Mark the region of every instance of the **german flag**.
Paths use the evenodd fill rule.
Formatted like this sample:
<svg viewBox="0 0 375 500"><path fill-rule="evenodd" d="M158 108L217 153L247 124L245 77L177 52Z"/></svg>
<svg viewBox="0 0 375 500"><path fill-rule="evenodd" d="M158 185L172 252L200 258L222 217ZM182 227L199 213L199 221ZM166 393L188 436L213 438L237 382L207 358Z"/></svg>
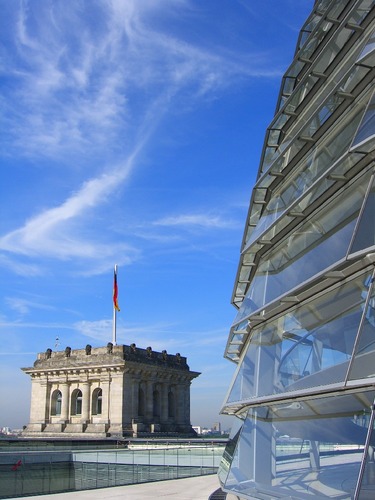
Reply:
<svg viewBox="0 0 375 500"><path fill-rule="evenodd" d="M117 276L116 269L115 269L114 273L114 277L113 294L113 301L114 307L117 311L121 311L120 310L118 303L118 293Z"/></svg>

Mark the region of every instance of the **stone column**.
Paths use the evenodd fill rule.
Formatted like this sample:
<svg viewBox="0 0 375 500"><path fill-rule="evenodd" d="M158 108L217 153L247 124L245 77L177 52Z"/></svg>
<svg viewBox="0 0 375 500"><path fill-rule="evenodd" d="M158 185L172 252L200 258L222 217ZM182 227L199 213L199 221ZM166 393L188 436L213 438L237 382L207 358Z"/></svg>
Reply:
<svg viewBox="0 0 375 500"><path fill-rule="evenodd" d="M122 435L123 427L123 391L124 375L122 371L115 369L109 373L110 378L109 395L109 417L110 425L109 432L113 435Z"/></svg>
<svg viewBox="0 0 375 500"><path fill-rule="evenodd" d="M138 406L139 402L139 381L138 379L132 378L132 386L131 390L132 394L131 401L131 418L133 419L137 419L138 415L138 410L139 410Z"/></svg>
<svg viewBox="0 0 375 500"><path fill-rule="evenodd" d="M169 387L167 383L163 382L161 385L161 412L160 419L161 423L165 423L168 422L168 393Z"/></svg>
<svg viewBox="0 0 375 500"><path fill-rule="evenodd" d="M176 398L176 423L179 424L183 424L184 422L185 406L185 394L184 387L180 382L177 387Z"/></svg>
<svg viewBox="0 0 375 500"><path fill-rule="evenodd" d="M61 419L64 423L68 421L70 416L69 415L69 406L70 408L69 399L70 395L69 386L67 382L64 382L60 384L59 388L61 392L62 396L61 413Z"/></svg>
<svg viewBox="0 0 375 500"><path fill-rule="evenodd" d="M90 415L90 384L87 380L86 382L83 382L81 387L82 393L82 412L81 419L82 423L86 423L89 421Z"/></svg>
<svg viewBox="0 0 375 500"><path fill-rule="evenodd" d="M123 376L123 399L122 418L122 422L123 426L127 428L131 425L134 414L133 405L134 407L134 384L137 385L137 384L129 373L125 373Z"/></svg>
<svg viewBox="0 0 375 500"><path fill-rule="evenodd" d="M190 381L186 381L184 387L184 414L183 419L184 417L184 422L186 425L190 425Z"/></svg>
<svg viewBox="0 0 375 500"><path fill-rule="evenodd" d="M30 423L37 423L44 424L46 423L47 412L49 407L48 392L48 384L46 379L32 378L32 393L31 400Z"/></svg>
<svg viewBox="0 0 375 500"><path fill-rule="evenodd" d="M46 380L45 380L40 383L40 391L45 402L44 408L44 412L43 410L43 406L41 409L42 413L41 417L44 422L48 422L49 417L50 413L50 386L51 384Z"/></svg>
<svg viewBox="0 0 375 500"><path fill-rule="evenodd" d="M100 386L102 390L102 416L103 420L107 423L109 422L110 407L109 406L109 396L110 386L109 377L108 379L100 380Z"/></svg>
<svg viewBox="0 0 375 500"><path fill-rule="evenodd" d="M148 422L152 422L153 418L153 381L151 380L147 380L146 384L145 407L145 420Z"/></svg>

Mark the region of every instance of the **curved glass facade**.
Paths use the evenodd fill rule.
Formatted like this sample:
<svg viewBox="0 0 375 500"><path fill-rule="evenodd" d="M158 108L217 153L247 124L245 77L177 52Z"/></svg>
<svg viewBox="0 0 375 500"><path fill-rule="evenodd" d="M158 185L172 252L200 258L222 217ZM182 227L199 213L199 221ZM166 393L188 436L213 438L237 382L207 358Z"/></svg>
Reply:
<svg viewBox="0 0 375 500"><path fill-rule="evenodd" d="M223 489L241 499L295 499L318 498L361 499L375 498L375 158L375 0L325 0L315 2L313 11L302 28L294 59L283 78L275 116L267 130L257 180L252 193L232 299L237 311L229 334L224 356L238 365L223 404L222 413L235 416L232 432L219 469L219 478Z"/></svg>

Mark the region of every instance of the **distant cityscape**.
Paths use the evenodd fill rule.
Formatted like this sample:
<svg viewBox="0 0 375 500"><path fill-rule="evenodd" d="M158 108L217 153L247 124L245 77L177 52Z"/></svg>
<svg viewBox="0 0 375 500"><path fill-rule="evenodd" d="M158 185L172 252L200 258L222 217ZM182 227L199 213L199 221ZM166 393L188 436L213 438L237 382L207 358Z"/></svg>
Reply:
<svg viewBox="0 0 375 500"><path fill-rule="evenodd" d="M230 431L221 429L221 423L216 421L211 428L200 426L192 426L192 427L198 436L227 436ZM19 437L21 434L23 429L14 429L10 427L6 426L4 427L0 427L0 439L12 437Z"/></svg>
<svg viewBox="0 0 375 500"><path fill-rule="evenodd" d="M9 437L15 437L20 435L23 429L13 429L9 427L1 427L0 430L0 438Z"/></svg>

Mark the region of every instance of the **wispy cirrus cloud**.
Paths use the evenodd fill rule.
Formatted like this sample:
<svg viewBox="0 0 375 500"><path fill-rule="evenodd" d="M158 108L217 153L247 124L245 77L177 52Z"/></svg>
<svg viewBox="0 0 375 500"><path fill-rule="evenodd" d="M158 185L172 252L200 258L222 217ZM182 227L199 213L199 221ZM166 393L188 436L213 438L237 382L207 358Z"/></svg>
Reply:
<svg viewBox="0 0 375 500"><path fill-rule="evenodd" d="M0 267L2 267L9 270L13 273L22 276L34 277L43 274L43 272L40 265L34 262L30 263L20 262L16 260L11 256L8 256L4 254L0 254Z"/></svg>
<svg viewBox="0 0 375 500"><path fill-rule="evenodd" d="M24 224L0 237L0 246L12 268L17 269L16 255L34 259L33 267L29 266L29 275L41 272L41 266L36 263L36 258L85 261L84 273L97 273L106 270L115 259L119 264L128 263L137 258L140 252L133 244L104 237L108 229L97 224L94 214L126 180L135 168L140 153L145 151L162 118L172 111L187 109L250 76L272 77L274 70L268 70L263 52L243 53L214 45L193 43L188 30L174 31L167 26L183 18L182 14L195 15L199 7L189 0L135 1L102 0L94 3L72 3L67 10L64 2L47 0L40 5L26 1L21 3L13 46L17 48L17 62L9 55L6 66L17 85L5 88L5 116L7 135L2 139L13 145L18 155L53 158L65 172L73 169L78 157L90 163L91 177L75 182L76 190L55 206L49 206L43 211L28 217ZM234 222L215 215L186 214L157 219L153 227L218 228L232 228ZM96 23L86 23L88 15L97 19ZM111 163L121 167L108 168Z"/></svg>
<svg viewBox="0 0 375 500"><path fill-rule="evenodd" d="M50 305L41 302L15 297L8 297L4 300L10 308L18 312L19 314L24 315L28 313L33 309L45 310L49 310L51 311L57 309Z"/></svg>
<svg viewBox="0 0 375 500"><path fill-rule="evenodd" d="M181 214L174 216L168 216L157 220L153 222L153 225L158 226L165 226L169 227L173 226L178 227L196 227L218 229L229 229L234 227L238 228L238 224L231 220L223 218L224 217L218 215L202 214Z"/></svg>
<svg viewBox="0 0 375 500"><path fill-rule="evenodd" d="M140 124L152 101L163 96L173 107L178 100L180 106L189 107L196 100L250 77L273 77L280 74L280 70L270 69L266 63L268 59L262 51L249 53L230 50L216 45L199 46L190 39L188 31L178 34L170 29L165 29L165 23L183 19L183 14L193 15L198 7L187 1L173 0L159 2L103 0L95 3L72 3L67 10L63 2L45 2L37 6L32 2L21 3L14 43L17 47L18 63L17 71L10 56L6 65L9 72L16 76L18 84L6 91L15 99L7 110L8 120L14 125L16 146L28 154L56 155L68 151L85 152L94 148L96 152L105 144L111 143L114 149L120 136L123 142L133 135L134 125ZM86 21L87 16L100 18L94 30ZM164 17L164 25L160 20Z"/></svg>
<svg viewBox="0 0 375 500"><path fill-rule="evenodd" d="M5 235L0 238L0 249L13 254L22 254L30 257L41 256L64 260L69 259L83 259L105 263L104 268L112 261L114 255L121 254L123 263L137 257L138 250L124 243L115 243L111 245L99 240L97 236L91 240L87 237L81 236L81 226L78 222L98 206L108 201L108 197L119 184L127 179L131 172L138 149L128 159L126 163L118 166L110 172L84 182L80 189L58 206L49 209L31 218L21 227Z"/></svg>
<svg viewBox="0 0 375 500"><path fill-rule="evenodd" d="M121 322L117 324L117 341L129 344L136 341L141 338L142 346L149 345L155 350L160 350L164 349L172 351L186 348L191 346L191 339L194 338L194 347L209 348L225 341L228 332L224 329L197 331L191 331L187 332L174 323L158 322L149 324L145 323L132 326L124 326ZM106 342L111 339L113 322L111 318L94 321L80 321L73 324L73 328L83 335L101 342Z"/></svg>

